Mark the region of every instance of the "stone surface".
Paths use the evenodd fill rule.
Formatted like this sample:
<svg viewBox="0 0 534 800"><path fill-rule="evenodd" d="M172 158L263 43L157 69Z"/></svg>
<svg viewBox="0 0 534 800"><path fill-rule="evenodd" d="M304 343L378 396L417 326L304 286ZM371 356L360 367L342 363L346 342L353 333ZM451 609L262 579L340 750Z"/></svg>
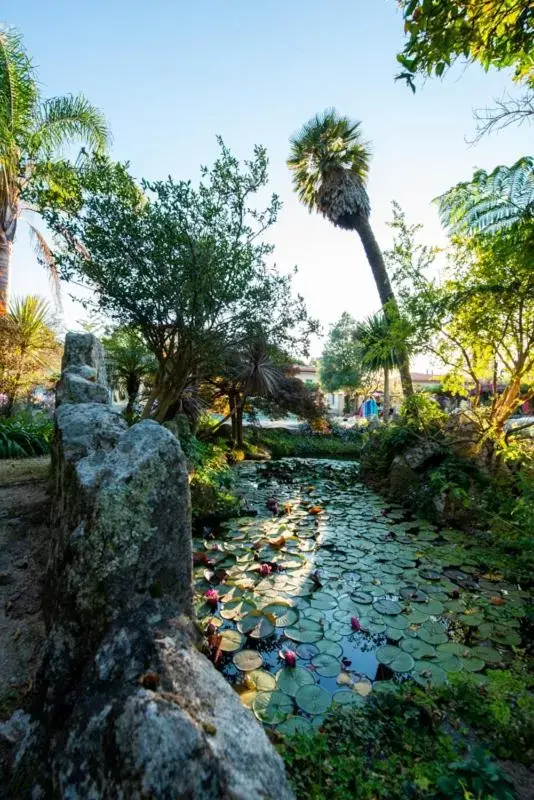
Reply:
<svg viewBox="0 0 534 800"><path fill-rule="evenodd" d="M107 384L105 356L104 350L98 339L93 334L68 332L66 336L64 353L61 368L62 373L56 389L56 407L65 403L108 403L110 396Z"/></svg>
<svg viewBox="0 0 534 800"><path fill-rule="evenodd" d="M109 394L103 381L102 354L94 337L68 335L57 411L53 455L53 532L43 600L47 637L42 664L36 678L30 719L13 719L0 740L0 757L8 799L61 798L65 800L179 800L216 800L289 800L293 797L281 761L262 728L229 685L199 650L201 641L193 621L191 520L188 475L180 443L171 431L149 420L129 428L103 398ZM74 402L91 397L98 402Z"/></svg>

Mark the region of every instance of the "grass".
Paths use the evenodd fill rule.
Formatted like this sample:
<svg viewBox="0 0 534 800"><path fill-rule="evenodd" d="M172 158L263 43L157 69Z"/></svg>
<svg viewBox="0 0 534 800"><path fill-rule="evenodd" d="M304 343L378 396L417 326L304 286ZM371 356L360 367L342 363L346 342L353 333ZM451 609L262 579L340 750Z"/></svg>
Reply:
<svg viewBox="0 0 534 800"><path fill-rule="evenodd" d="M38 457L21 459L0 459L0 486L28 482L36 480L42 480L47 478L50 470L50 456L42 456Z"/></svg>
<svg viewBox="0 0 534 800"><path fill-rule="evenodd" d="M339 434L305 433L299 431L295 432L285 429L270 428L257 430L251 435L250 440L253 444L267 449L273 458L278 458L294 456L301 457L358 457L361 451L361 443L362 437L361 433L345 431Z"/></svg>

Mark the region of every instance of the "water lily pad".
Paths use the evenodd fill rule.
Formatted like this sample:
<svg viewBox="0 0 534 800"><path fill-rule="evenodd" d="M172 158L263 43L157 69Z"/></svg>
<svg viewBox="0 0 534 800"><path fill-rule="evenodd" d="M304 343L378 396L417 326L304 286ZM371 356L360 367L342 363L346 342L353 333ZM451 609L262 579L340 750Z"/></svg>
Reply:
<svg viewBox="0 0 534 800"><path fill-rule="evenodd" d="M336 692L335 692L332 699L333 699L334 704L345 706L360 706L364 704L364 697L351 690L341 690Z"/></svg>
<svg viewBox="0 0 534 800"><path fill-rule="evenodd" d="M337 607L337 602L336 598L332 595L325 592L317 592L312 595L310 602L312 607L319 610L329 610L333 609Z"/></svg>
<svg viewBox="0 0 534 800"><path fill-rule="evenodd" d="M374 610L375 610L381 614L388 615L396 615L401 613L403 609L402 605L396 601L387 599L378 599L373 605Z"/></svg>
<svg viewBox="0 0 534 800"><path fill-rule="evenodd" d="M276 675L277 689L289 695L294 696L300 687L309 684L315 683L313 674L308 670L304 668L285 667L278 671Z"/></svg>
<svg viewBox="0 0 534 800"><path fill-rule="evenodd" d="M421 660L425 658L433 658L436 654L436 649L431 645L417 638L403 639L400 644L400 648L411 655L416 660Z"/></svg>
<svg viewBox="0 0 534 800"><path fill-rule="evenodd" d="M274 618L274 623L276 627L284 627L292 625L299 619L299 612L288 604L278 603L272 603L263 607L262 612L265 613Z"/></svg>
<svg viewBox="0 0 534 800"><path fill-rule="evenodd" d="M337 658L341 657L343 650L342 646L338 643L326 639L322 639L316 642L316 647L320 653L328 654L332 656Z"/></svg>
<svg viewBox="0 0 534 800"><path fill-rule="evenodd" d="M471 655L481 659L487 664L495 664L500 663L503 659L502 654L498 651L490 647L486 646L476 646L471 649Z"/></svg>
<svg viewBox="0 0 534 800"><path fill-rule="evenodd" d="M419 630L418 633L419 638L428 644L437 645L447 642L448 638L444 626L439 623L426 622Z"/></svg>
<svg viewBox="0 0 534 800"><path fill-rule="evenodd" d="M319 651L315 644L311 644L301 643L296 649L296 653L298 657L304 660L309 660L315 656Z"/></svg>
<svg viewBox="0 0 534 800"><path fill-rule="evenodd" d="M425 660L416 664L412 671L412 676L416 682L425 687L432 686L440 686L445 684L447 680L447 675L444 669L440 666L430 661Z"/></svg>
<svg viewBox="0 0 534 800"><path fill-rule="evenodd" d="M414 665L414 660L410 654L403 650L395 646L389 645L383 645L376 650L376 657L379 663L386 665L392 670L396 672L410 672Z"/></svg>
<svg viewBox="0 0 534 800"><path fill-rule="evenodd" d="M373 686L371 682L367 679L361 678L353 684L353 691L362 697L366 697L372 692Z"/></svg>
<svg viewBox="0 0 534 800"><path fill-rule="evenodd" d="M367 605L373 603L373 596L367 592L359 591L353 591L350 596L353 601L357 604Z"/></svg>
<svg viewBox="0 0 534 800"><path fill-rule="evenodd" d="M278 725L276 729L278 733L282 733L284 735L291 736L297 733L300 734L311 734L313 731L313 727L310 721L304 717L300 716L293 716Z"/></svg>
<svg viewBox="0 0 534 800"><path fill-rule="evenodd" d="M276 683L275 677L270 673L264 670L255 670L255 671L247 673L246 677L246 681L251 688L254 688L258 691L271 691L275 689Z"/></svg>
<svg viewBox="0 0 534 800"><path fill-rule="evenodd" d="M329 692L323 688L317 685L305 685L299 689L295 697L298 706L306 713L311 715L322 714L327 711L331 704L332 698Z"/></svg>
<svg viewBox="0 0 534 800"><path fill-rule="evenodd" d="M248 614L255 610L255 604L249 600L237 599L228 601L224 604L220 611L221 617L224 619L241 619Z"/></svg>
<svg viewBox="0 0 534 800"><path fill-rule="evenodd" d="M322 652L317 655L312 659L311 663L317 673L324 677L334 677L338 675L341 669L341 665L338 659L332 655Z"/></svg>
<svg viewBox="0 0 534 800"><path fill-rule="evenodd" d="M306 643L311 643L318 642L323 636L323 630L321 625L313 620L300 618L294 626L290 626L284 629L285 636L295 641Z"/></svg>
<svg viewBox="0 0 534 800"><path fill-rule="evenodd" d="M443 669L448 673L456 673L462 671L463 667L463 661L455 655L449 655L443 658L444 654L438 658L439 666Z"/></svg>
<svg viewBox="0 0 534 800"><path fill-rule="evenodd" d="M257 651L251 650L241 650L234 655L233 662L238 669L245 672L252 671L260 668L263 660L261 655Z"/></svg>
<svg viewBox="0 0 534 800"><path fill-rule="evenodd" d="M374 682L373 689L374 693L384 694L389 693L398 694L400 690L399 684L392 681L386 680L380 680Z"/></svg>
<svg viewBox="0 0 534 800"><path fill-rule="evenodd" d="M241 648L245 640L243 635L238 631L231 629L220 631L221 641L219 645L220 650L227 652L235 652Z"/></svg>
<svg viewBox="0 0 534 800"><path fill-rule="evenodd" d="M476 657L464 657L460 658L463 667L466 671L471 672L477 672L483 669L486 663L481 659Z"/></svg>
<svg viewBox="0 0 534 800"><path fill-rule="evenodd" d="M258 692L252 704L252 708L256 717L263 723L275 725L284 721L293 709L293 705L291 697L284 693L279 691L273 691L271 692Z"/></svg>
<svg viewBox="0 0 534 800"><path fill-rule="evenodd" d="M253 611L247 615L237 623L237 627L240 632L254 638L260 639L271 635L274 631L275 627L271 618L260 611Z"/></svg>

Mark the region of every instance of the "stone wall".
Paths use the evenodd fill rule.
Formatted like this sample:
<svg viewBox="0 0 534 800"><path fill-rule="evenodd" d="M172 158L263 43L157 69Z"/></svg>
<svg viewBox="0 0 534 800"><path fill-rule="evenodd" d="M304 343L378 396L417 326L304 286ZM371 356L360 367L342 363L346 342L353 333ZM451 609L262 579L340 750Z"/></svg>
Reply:
<svg viewBox="0 0 534 800"><path fill-rule="evenodd" d="M42 664L37 678L31 715L18 715L0 731L0 737L14 749L7 797L109 800L164 799L290 800L293 796L279 758L262 729L212 664L200 653L192 608L192 565L189 488L185 461L178 441L170 431L148 420L128 428L121 416L109 406L102 347L92 335L68 334L58 395L53 462L53 516L55 524L44 598L48 637Z"/></svg>

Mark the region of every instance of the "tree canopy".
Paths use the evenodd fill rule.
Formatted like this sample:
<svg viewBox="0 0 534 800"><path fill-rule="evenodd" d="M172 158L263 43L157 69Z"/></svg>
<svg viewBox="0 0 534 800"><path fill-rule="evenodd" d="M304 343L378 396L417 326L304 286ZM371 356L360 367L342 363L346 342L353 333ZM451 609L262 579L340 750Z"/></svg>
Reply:
<svg viewBox="0 0 534 800"><path fill-rule="evenodd" d="M345 390L352 394L356 392L367 382L370 369L364 366L362 347L356 336L357 322L348 312L344 312L339 321L332 326L329 332L320 361L319 374L321 386L326 392L335 392L339 390Z"/></svg>
<svg viewBox="0 0 534 800"><path fill-rule="evenodd" d="M406 80L415 91L414 79L417 74L442 76L451 65L459 58L478 63L487 71L491 66L499 68L513 67L515 80L534 88L534 4L525 0L456 0L450 3L439 0L400 0L399 4L402 12L407 40L402 51L397 57L404 70L398 77Z"/></svg>
<svg viewBox="0 0 534 800"><path fill-rule="evenodd" d="M263 147L255 147L253 158L241 165L219 138L220 153L212 168L204 167L198 188L189 181L143 181L140 188L128 173L127 165L110 163L106 158L96 157L82 167L79 185L82 198L81 212L72 214L60 209L49 209L45 218L63 245L54 254L63 278L77 277L95 290L95 305L116 322L137 329L158 362L153 393L144 411L161 420L183 392L209 374L215 374L224 363L227 348L248 340L258 330L267 341L275 341L281 346L306 350L307 336L317 325L309 319L301 297L291 294L291 275L283 275L268 261L273 249L263 236L275 221L281 204L275 194L264 209L253 208L253 197L267 185L267 155Z"/></svg>

